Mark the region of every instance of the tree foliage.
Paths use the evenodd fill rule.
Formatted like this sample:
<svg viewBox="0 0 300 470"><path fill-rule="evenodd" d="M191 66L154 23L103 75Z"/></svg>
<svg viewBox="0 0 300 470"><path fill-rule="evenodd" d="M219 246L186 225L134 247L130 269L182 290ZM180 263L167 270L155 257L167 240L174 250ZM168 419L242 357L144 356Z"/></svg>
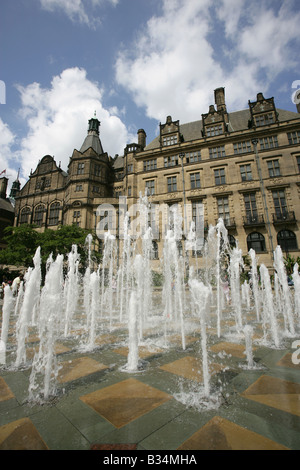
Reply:
<svg viewBox="0 0 300 470"><path fill-rule="evenodd" d="M76 244L80 255L81 261L84 265L87 257L86 242L86 238L89 232L75 225L67 226L59 226L57 230L47 229L43 233L36 231L36 226L27 224L23 224L18 227L7 227L5 230L5 240L8 247L0 252L0 264L4 264L27 267L32 266L33 258L37 249L40 245L43 265L52 252L54 258L59 254L67 255L71 251L72 245Z"/></svg>

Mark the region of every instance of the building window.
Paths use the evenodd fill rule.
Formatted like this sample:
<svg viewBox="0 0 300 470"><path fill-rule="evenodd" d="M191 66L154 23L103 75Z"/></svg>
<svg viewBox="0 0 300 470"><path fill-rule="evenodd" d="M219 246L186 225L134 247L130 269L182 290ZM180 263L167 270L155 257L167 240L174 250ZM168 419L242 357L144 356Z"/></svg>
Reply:
<svg viewBox="0 0 300 470"><path fill-rule="evenodd" d="M215 169L214 172L215 180L215 184L218 185L226 184L225 172L225 168L221 168L219 169Z"/></svg>
<svg viewBox="0 0 300 470"><path fill-rule="evenodd" d="M146 171L155 170L157 167L157 160L155 159L151 159L143 162L143 167L145 172Z"/></svg>
<svg viewBox="0 0 300 470"><path fill-rule="evenodd" d="M252 249L256 252L262 252L266 251L265 240L264 236L261 233L257 232L253 232L248 235L247 240L247 244L248 252L251 248Z"/></svg>
<svg viewBox="0 0 300 470"><path fill-rule="evenodd" d="M280 172L279 161L277 160L271 160L273 161L268 161L267 164L269 173L269 177L275 177L280 176Z"/></svg>
<svg viewBox="0 0 300 470"><path fill-rule="evenodd" d="M172 176L167 178L167 190L168 192L172 192L177 191L177 178L176 176Z"/></svg>
<svg viewBox="0 0 300 470"><path fill-rule="evenodd" d="M45 210L44 206L40 204L40 205L37 206L34 213L34 223L39 226L42 226L43 220L43 215L45 211Z"/></svg>
<svg viewBox="0 0 300 470"><path fill-rule="evenodd" d="M177 136L178 135L166 135L168 136L163 136L163 146L168 146L177 144L178 141Z"/></svg>
<svg viewBox="0 0 300 470"><path fill-rule="evenodd" d="M191 189L199 188L201 187L200 178L200 173L198 172L196 173L191 173L190 175Z"/></svg>
<svg viewBox="0 0 300 470"><path fill-rule="evenodd" d="M78 163L77 170L77 175L80 175L84 173L84 163Z"/></svg>
<svg viewBox="0 0 300 470"><path fill-rule="evenodd" d="M75 188L75 190L76 192L83 191L83 186L81 184L77 184Z"/></svg>
<svg viewBox="0 0 300 470"><path fill-rule="evenodd" d="M268 149L277 148L278 146L278 140L277 136L269 136L271 137L267 137L260 139L259 140L261 150Z"/></svg>
<svg viewBox="0 0 300 470"><path fill-rule="evenodd" d="M256 194L254 193L247 193L249 194L244 194L244 201L245 205L246 217L248 222L251 222L257 219L257 215Z"/></svg>
<svg viewBox="0 0 300 470"><path fill-rule="evenodd" d="M149 180L148 182L147 180L145 184L146 188L146 194L149 195L154 195L155 193L155 181L153 180Z"/></svg>
<svg viewBox="0 0 300 470"><path fill-rule="evenodd" d="M212 126L206 128L206 133L207 137L211 137L216 136L223 134L223 127L221 123L220 125Z"/></svg>
<svg viewBox="0 0 300 470"><path fill-rule="evenodd" d="M92 192L94 192L100 194L101 190L100 192L100 187L95 185L92 187Z"/></svg>
<svg viewBox="0 0 300 470"><path fill-rule="evenodd" d="M128 196L131 196L132 194L132 187L130 186L128 186Z"/></svg>
<svg viewBox="0 0 300 470"><path fill-rule="evenodd" d="M234 154L240 154L244 153L251 152L251 145L250 141L245 141L236 143L233 144L234 148Z"/></svg>
<svg viewBox="0 0 300 470"><path fill-rule="evenodd" d="M217 198L218 212L218 216L223 219L225 225L230 222L229 206L229 202L228 197Z"/></svg>
<svg viewBox="0 0 300 470"><path fill-rule="evenodd" d="M101 175L101 166L97 164L95 164L94 167L94 175L98 177L102 176Z"/></svg>
<svg viewBox="0 0 300 470"><path fill-rule="evenodd" d="M201 151L196 151L194 152L190 152L185 154L186 159L186 163L191 163L200 162L201 160Z"/></svg>
<svg viewBox="0 0 300 470"><path fill-rule="evenodd" d="M195 225L195 230L200 229L201 227L201 221L203 225L203 204L202 200L198 200L196 201L192 201L192 219Z"/></svg>
<svg viewBox="0 0 300 470"><path fill-rule="evenodd" d="M31 213L31 209L28 207L24 207L26 208L22 209L20 219L20 224L28 224L29 222L29 217Z"/></svg>
<svg viewBox="0 0 300 470"><path fill-rule="evenodd" d="M251 164L247 164L245 165L241 165L240 168L241 177L242 181L250 181L254 178L252 178Z"/></svg>
<svg viewBox="0 0 300 470"><path fill-rule="evenodd" d="M280 219L286 216L288 212L287 204L286 202L285 191L283 190L273 190L272 193L274 205L276 216L279 220Z"/></svg>
<svg viewBox="0 0 300 470"><path fill-rule="evenodd" d="M150 257L153 261L154 260L158 259L158 245L156 241L152 241L152 248Z"/></svg>
<svg viewBox="0 0 300 470"><path fill-rule="evenodd" d="M298 171L300 174L300 156L297 156L297 159Z"/></svg>
<svg viewBox="0 0 300 470"><path fill-rule="evenodd" d="M288 135L289 144L291 145L295 144L299 144L300 142L300 131L297 131L286 134Z"/></svg>
<svg viewBox="0 0 300 470"><path fill-rule="evenodd" d="M59 220L59 216L60 204L59 202L56 202L51 204L49 214L49 225L57 225Z"/></svg>
<svg viewBox="0 0 300 470"><path fill-rule="evenodd" d="M80 224L80 219L81 215L80 211L76 210L73 213L73 224L79 226Z"/></svg>
<svg viewBox="0 0 300 470"><path fill-rule="evenodd" d="M174 156L172 156L166 157L164 159L164 167L168 167L177 166L178 164L178 155Z"/></svg>
<svg viewBox="0 0 300 470"><path fill-rule="evenodd" d="M209 155L211 159L214 158L218 158L225 157L226 155L225 151L225 147L223 146L218 146L220 147L209 148Z"/></svg>
<svg viewBox="0 0 300 470"><path fill-rule="evenodd" d="M296 236L295 233L289 230L283 230L278 233L277 238L277 242L280 246L283 252L287 252L298 249Z"/></svg>
<svg viewBox="0 0 300 470"><path fill-rule="evenodd" d="M133 171L133 164L128 164L127 167L127 171L128 173L132 173Z"/></svg>
<svg viewBox="0 0 300 470"><path fill-rule="evenodd" d="M273 113L269 113L267 114L266 114L255 117L255 122L257 127L268 125L274 123L274 118Z"/></svg>

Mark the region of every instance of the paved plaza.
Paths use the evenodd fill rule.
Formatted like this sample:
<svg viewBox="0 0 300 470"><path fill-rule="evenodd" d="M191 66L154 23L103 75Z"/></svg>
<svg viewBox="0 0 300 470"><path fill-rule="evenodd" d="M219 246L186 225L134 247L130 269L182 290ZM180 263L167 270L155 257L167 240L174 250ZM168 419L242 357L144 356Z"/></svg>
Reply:
<svg viewBox="0 0 300 470"><path fill-rule="evenodd" d="M26 344L28 364L17 369L13 367L16 351L14 318L11 322L8 340L6 363L0 367L0 449L57 450L155 450L159 451L216 450L300 450L300 365L294 360L300 357L292 345L298 338L286 338L280 348L267 347L261 342L261 325L257 324L253 339L254 367L248 367L243 340L230 333L234 331L234 322L230 315L222 320L222 333L219 337L213 322L207 326L208 343L210 399L204 398L200 327L195 319L187 325L185 335L185 349L182 348L181 334L170 324L167 330L160 332L155 324L145 331L139 350L140 370L133 372L126 370L128 354L128 329L126 324L104 325L96 340L96 349L86 352L77 347L86 333L75 329L70 336L58 340L55 349L60 368L57 380L57 394L44 403L33 403L27 400L32 357L39 343L34 328L29 333ZM250 312L250 321L255 325L255 314Z"/></svg>

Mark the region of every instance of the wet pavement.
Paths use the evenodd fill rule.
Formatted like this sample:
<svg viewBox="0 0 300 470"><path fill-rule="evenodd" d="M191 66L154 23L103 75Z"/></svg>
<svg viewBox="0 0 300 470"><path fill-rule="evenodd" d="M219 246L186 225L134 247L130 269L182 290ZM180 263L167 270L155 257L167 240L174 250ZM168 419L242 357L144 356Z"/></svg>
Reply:
<svg viewBox="0 0 300 470"><path fill-rule="evenodd" d="M300 450L300 363L300 354L295 343L300 337L286 338L278 349L263 344L260 323L255 326L253 348L254 364L251 369L247 363L243 338L234 334L235 328L233 319L229 317L222 320L222 331L219 338L214 323L207 326L208 344L210 398L206 398L203 387L203 380L200 326L195 319L186 325L186 348L182 348L181 333L170 324L165 332L153 324L144 333L139 352L141 368L133 373L126 369L128 353L128 330L125 324L104 325L97 337L97 347L91 351L80 350L79 343L83 341L84 333L75 329L69 337L59 339L56 344L56 355L60 368L57 380L57 394L44 403L29 402L28 395L32 357L38 346L38 338L32 329L27 340L27 365L13 369L16 351L15 325L11 319L7 348L6 365L0 366L0 450L141 450L154 451L241 450ZM255 315L248 319L255 325Z"/></svg>

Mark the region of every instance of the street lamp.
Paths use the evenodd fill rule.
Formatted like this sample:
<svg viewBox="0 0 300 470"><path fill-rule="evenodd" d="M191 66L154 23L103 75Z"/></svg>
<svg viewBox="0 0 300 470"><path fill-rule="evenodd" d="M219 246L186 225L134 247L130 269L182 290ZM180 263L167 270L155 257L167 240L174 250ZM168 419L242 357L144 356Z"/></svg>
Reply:
<svg viewBox="0 0 300 470"><path fill-rule="evenodd" d="M268 208L266 198L264 186L261 169L260 164L259 156L257 148L258 140L253 138L252 143L255 149L256 163L257 168L260 184L263 200L264 210L266 217L266 221L267 225L270 244L272 256L273 260L274 258L273 237L272 238L271 226L269 218Z"/></svg>

